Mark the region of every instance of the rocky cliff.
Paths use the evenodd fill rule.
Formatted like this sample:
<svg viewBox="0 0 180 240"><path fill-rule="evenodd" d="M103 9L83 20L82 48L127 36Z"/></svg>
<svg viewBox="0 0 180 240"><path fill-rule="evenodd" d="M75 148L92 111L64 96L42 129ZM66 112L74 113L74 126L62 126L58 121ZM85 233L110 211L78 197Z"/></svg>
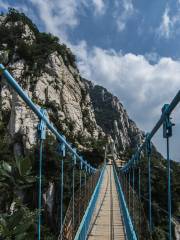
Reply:
<svg viewBox="0 0 180 240"><path fill-rule="evenodd" d="M14 10L10 10L7 15L0 15L0 63L3 63L20 85L38 106L46 109L50 119L59 131L66 136L68 140L80 149L81 153L97 167L104 160L104 148L109 142L109 152L113 149L117 157L128 160L134 150L142 141L144 134L129 117L119 99L104 88L82 78L77 68L75 58L70 49L60 42L58 38L49 34L39 32L36 26L25 15ZM0 86L0 239L2 234L5 238L17 235L17 221L20 229L19 234L22 239L34 239L34 228L36 227L37 191L38 154L37 149L37 130L38 119L7 83L5 79L1 77ZM52 136L48 136L46 143L46 159L43 163L43 173L46 177L43 187L43 204L46 216L43 232L48 233L48 239L57 239L59 228L58 216L59 212L59 186L60 170L59 156L56 156L56 143ZM167 233L166 214L162 212L160 217L159 209L167 209L166 194L166 163L160 154L153 147L152 162L152 176L153 216L156 224L155 229L155 239L166 239ZM173 214L177 219L179 215L179 197L180 193L178 181L180 174L180 169L177 163L172 162ZM71 197L72 169L70 165L65 164L64 195L64 209L66 209ZM142 190L142 203L145 208L145 213L148 214L148 208L146 200L148 196L147 160L144 158L142 162L143 166L141 186Z"/></svg>
<svg viewBox="0 0 180 240"><path fill-rule="evenodd" d="M40 33L34 25L25 16L12 11L6 16L0 16L0 23L1 34L0 44L0 58L14 77L37 105L46 108L50 119L60 131L66 135L71 141L75 143L81 148L90 148L92 142L100 141L107 137L110 141L114 141L117 153L123 153L128 147L134 147L141 142L143 135L134 122L128 118L127 113L118 99L101 86L95 86L90 82L85 80L81 77L74 61L69 61L74 55L65 46L58 43L58 39L48 34ZM1 115L8 115L7 122L9 135L14 147L14 154L19 155L24 154L26 150L31 148L36 142L36 128L38 121L37 117L33 114L14 91L3 80L1 84L1 101L2 111ZM46 48L52 49L47 53Z"/></svg>

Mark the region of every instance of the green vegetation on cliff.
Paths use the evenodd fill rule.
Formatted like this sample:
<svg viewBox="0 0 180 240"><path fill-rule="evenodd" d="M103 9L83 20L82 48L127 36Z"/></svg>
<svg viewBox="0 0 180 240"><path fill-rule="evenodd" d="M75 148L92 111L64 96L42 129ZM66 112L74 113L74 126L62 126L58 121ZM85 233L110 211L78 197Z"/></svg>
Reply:
<svg viewBox="0 0 180 240"><path fill-rule="evenodd" d="M58 37L53 36L49 33L44 33L39 32L37 28L28 17L25 16L25 14L21 13L14 9L10 9L8 13L4 22L0 26L0 50L4 50L8 49L9 55L9 61L11 61L15 52L21 58L19 59L24 59L31 69L38 74L41 72L45 65L50 54L56 51L63 57L64 62L67 66L70 65L76 67L75 58L70 49L64 44L60 44ZM32 32L33 36L29 37L26 40L22 38L23 33L27 30L25 28L26 24Z"/></svg>

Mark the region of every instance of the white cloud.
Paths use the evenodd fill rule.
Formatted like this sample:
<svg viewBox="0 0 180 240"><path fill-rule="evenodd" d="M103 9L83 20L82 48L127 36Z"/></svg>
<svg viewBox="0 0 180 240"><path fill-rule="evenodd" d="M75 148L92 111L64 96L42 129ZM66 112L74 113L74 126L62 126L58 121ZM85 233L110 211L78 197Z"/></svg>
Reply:
<svg viewBox="0 0 180 240"><path fill-rule="evenodd" d="M178 1L177 6L176 12L172 13L174 14L170 14L171 12L171 10L169 6L167 5L164 12L162 16L162 20L158 29L157 28L157 33L159 37L163 37L167 39L172 38L178 33L179 33L180 25L180 1Z"/></svg>
<svg viewBox="0 0 180 240"><path fill-rule="evenodd" d="M159 118L160 118L162 106L166 103L170 103L180 88L180 61L176 61L170 58L160 58L160 56L156 56L156 63L152 65L144 55L137 55L130 53L124 55L120 52L117 52L113 50L106 50L96 47L92 49L88 49L87 43L83 41L78 46L74 46L73 50L79 59L79 64L80 71L85 78L95 81L95 83L103 86L116 95L124 105L133 120L135 120L140 128L146 131L150 131ZM165 151L163 147L162 131L154 138L154 140L157 146L160 151L165 154ZM180 161L179 153L176 147L171 157ZM178 123L180 116L180 111L176 110L176 114L172 121ZM173 140L177 146L178 138L176 134Z"/></svg>
<svg viewBox="0 0 180 240"><path fill-rule="evenodd" d="M165 11L162 17L162 22L159 29L160 31L160 35L165 36L167 38L169 38L170 32L170 28L172 24L169 14L169 10L168 6L165 10Z"/></svg>
<svg viewBox="0 0 180 240"><path fill-rule="evenodd" d="M45 27L45 30L59 36L63 38L62 40L65 41L67 38L67 29L72 28L73 28L78 25L78 20L79 22L77 15L78 8L77 1L71 0L60 0L62 1L56 0L52 1L44 0L30 0L31 2L38 11L39 12L39 16Z"/></svg>
<svg viewBox="0 0 180 240"><path fill-rule="evenodd" d="M79 17L84 8L88 8L94 6L95 13L102 14L106 5L103 0L55 0L51 1L45 0L30 0L38 11L39 17L45 26L45 30L57 35L71 47L78 58L78 65L83 76L105 87L110 91L117 95L127 109L131 116L139 125L143 130L150 130L161 114L161 108L163 104L169 102L180 88L180 61L175 61L170 58L161 58L155 53L149 53L144 56L140 55L136 55L131 53L123 55L121 52L117 52L113 50L105 50L97 47L89 48L86 42L82 41L76 46L69 43L68 34L69 30L78 26L80 19ZM119 31L124 31L128 20L133 16L136 11L134 8L131 0L115 0L117 12L114 15ZM173 31L174 27L179 21L179 15L170 16L170 12L167 7L163 15L161 26L158 29L162 37L170 37ZM10 6L1 2L0 6L5 9ZM155 65L150 65L151 61ZM20 9L20 6L16 7Z"/></svg>
<svg viewBox="0 0 180 240"><path fill-rule="evenodd" d="M85 13L84 8L88 8L89 11L93 11L95 15L99 14L103 14L105 10L105 4L103 0L55 0L51 1L47 0L30 0L31 2L38 11L39 12L39 16L45 27L45 30L54 34L60 37L62 41L68 42L68 31L78 26L80 22L80 15Z"/></svg>
<svg viewBox="0 0 180 240"><path fill-rule="evenodd" d="M74 28L75 27L79 24L79 20L78 13L80 11L80 7L85 6L87 0L55 0L51 1L45 0L30 0L28 1L32 4L34 8L30 8L26 5L15 3L8 3L1 1L0 3L0 7L3 9L8 10L9 7L17 9L20 11L22 11L32 18L37 20L37 17L38 16L41 21L44 25L45 29L45 31L50 32L60 37L62 41L68 41L68 37L67 32L70 28ZM37 9L38 14L35 16L33 12L35 7L36 11Z"/></svg>
<svg viewBox="0 0 180 240"><path fill-rule="evenodd" d="M6 2L1 1L0 3L0 7L2 10L6 10L7 12L8 8L12 8L17 9L24 12L25 13L29 12L28 11L28 7L27 9L26 5L22 4L21 5L17 4L10 4Z"/></svg>
<svg viewBox="0 0 180 240"><path fill-rule="evenodd" d="M115 12L114 17L116 20L117 28L119 32L123 31L126 27L126 25L128 21L135 13L136 12L133 5L132 0L120 0L122 1L116 0L115 3Z"/></svg>
<svg viewBox="0 0 180 240"><path fill-rule="evenodd" d="M105 4L104 0L92 0L92 2L95 8L95 12L96 14L100 14L101 15L105 13Z"/></svg>
<svg viewBox="0 0 180 240"><path fill-rule="evenodd" d="M160 115L162 105L173 98L180 87L180 61L175 61L170 58L160 58L156 64L152 65L149 62L143 55L135 55L131 53L123 55L112 50L106 50L95 47L89 51L85 42L81 42L78 46L74 47L74 51L79 58L79 66L80 70L85 77L98 83L104 86L118 96L124 103L133 119L136 119L141 127L146 130L151 128L153 120L156 121Z"/></svg>

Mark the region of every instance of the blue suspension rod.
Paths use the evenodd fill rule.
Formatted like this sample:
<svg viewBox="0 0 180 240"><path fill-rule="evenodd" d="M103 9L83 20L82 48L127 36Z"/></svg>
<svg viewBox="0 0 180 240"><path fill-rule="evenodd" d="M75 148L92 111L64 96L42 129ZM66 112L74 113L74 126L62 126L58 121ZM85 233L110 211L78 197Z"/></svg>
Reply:
<svg viewBox="0 0 180 240"><path fill-rule="evenodd" d="M133 188L132 186L133 192L132 191L133 195L133 212L132 210L133 222L135 218L134 213L134 199L135 195L134 197L135 191L135 171L134 173L135 170L133 166L133 174L132 179L133 177L132 181L133 179Z"/></svg>
<svg viewBox="0 0 180 240"><path fill-rule="evenodd" d="M60 205L61 209L60 207L60 213L61 217L60 215L61 219L60 217L61 225L61 230L60 228L61 234L61 240L63 240L63 231L62 233L63 229L63 194L64 180L64 161L62 158L61 163L61 197L60 201L61 207Z"/></svg>
<svg viewBox="0 0 180 240"><path fill-rule="evenodd" d="M151 144L150 140L147 140L146 144L146 148L148 161L148 187L149 203L149 228L151 232L152 230L152 203L151 190L152 192L151 187ZM148 135L147 133L147 137L148 139Z"/></svg>
<svg viewBox="0 0 180 240"><path fill-rule="evenodd" d="M171 217L172 213L171 204L171 164L169 154L169 137L167 137L167 153L168 169L168 214L169 230L169 240L173 239L172 238L172 228Z"/></svg>
<svg viewBox="0 0 180 240"><path fill-rule="evenodd" d="M79 182L79 187L80 191L79 196L80 194L79 203L79 224L81 219L80 213L80 209L81 195L81 177L82 179L81 167L80 169Z"/></svg>
<svg viewBox="0 0 180 240"><path fill-rule="evenodd" d="M75 212L74 209L75 211L75 201L74 203L75 199L75 191L74 193L75 189L75 166L73 162L73 184L72 189L73 187L72 192L73 190L72 198L73 202L72 209L72 218L73 232L73 236L74 238L75 224L75 214L74 216Z"/></svg>
<svg viewBox="0 0 180 240"><path fill-rule="evenodd" d="M43 139L41 139L40 142L40 149L39 164L39 174L38 189L38 212L39 210L38 215L38 240L41 240L41 218L42 202L42 163L43 147Z"/></svg>
<svg viewBox="0 0 180 240"><path fill-rule="evenodd" d="M141 170L139 166L138 171L138 196L141 203ZM139 231L141 237L141 206L139 206Z"/></svg>
<svg viewBox="0 0 180 240"><path fill-rule="evenodd" d="M2 64L0 64L0 74L4 74L3 75L7 80L7 81L10 85L20 96L24 101L32 110L36 115L46 123L47 127L56 137L59 142L63 142L65 145L68 150L69 148L69 151L76 155L80 162L82 161L84 166L88 165L92 171L93 171L97 170L91 166L87 164L87 162L82 159L73 149L71 146L63 137L57 130L53 125L54 124L50 123L48 118L42 114L39 107L35 105L28 95L25 93L21 87L16 81Z"/></svg>
<svg viewBox="0 0 180 240"><path fill-rule="evenodd" d="M139 166L138 171L138 194L140 201L141 199L141 170Z"/></svg>
<svg viewBox="0 0 180 240"><path fill-rule="evenodd" d="M129 176L128 174L129 180L128 178L129 182L128 180L129 184L128 183L129 187L128 192L129 190L128 198L129 208L130 210L131 204L130 199L131 201L130 197L130 193L132 192L130 192L131 180L130 182L131 176L131 172L129 170Z"/></svg>
<svg viewBox="0 0 180 240"><path fill-rule="evenodd" d="M39 159L39 166L38 183L38 216L38 240L42 239L41 238L41 219L42 201L42 170L43 152L43 142L46 138L46 126L45 122L41 119L37 126L37 130L38 138L40 141ZM46 110L44 109L40 109L40 112L44 115L42 116L46 116Z"/></svg>
<svg viewBox="0 0 180 240"><path fill-rule="evenodd" d="M149 198L149 226L151 232L152 230L152 212L151 197L151 157L152 156L148 155L148 184Z"/></svg>

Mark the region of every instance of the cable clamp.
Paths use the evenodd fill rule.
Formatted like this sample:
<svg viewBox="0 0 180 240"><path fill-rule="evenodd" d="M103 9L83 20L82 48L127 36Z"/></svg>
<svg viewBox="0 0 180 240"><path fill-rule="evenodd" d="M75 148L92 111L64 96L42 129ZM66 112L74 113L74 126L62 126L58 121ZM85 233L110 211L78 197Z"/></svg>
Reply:
<svg viewBox="0 0 180 240"><path fill-rule="evenodd" d="M45 121L41 118L40 122L38 124L37 128L38 138L42 140L45 140L46 138L46 125ZM44 117L47 117L47 113L45 109L41 108L40 110Z"/></svg>
<svg viewBox="0 0 180 240"><path fill-rule="evenodd" d="M163 137L166 138L171 137L172 135L172 127L176 125L175 124L171 122L171 118L169 114L166 113L166 111L169 106L169 104L164 104L164 106L162 108L162 114L165 113L165 117L163 123Z"/></svg>

